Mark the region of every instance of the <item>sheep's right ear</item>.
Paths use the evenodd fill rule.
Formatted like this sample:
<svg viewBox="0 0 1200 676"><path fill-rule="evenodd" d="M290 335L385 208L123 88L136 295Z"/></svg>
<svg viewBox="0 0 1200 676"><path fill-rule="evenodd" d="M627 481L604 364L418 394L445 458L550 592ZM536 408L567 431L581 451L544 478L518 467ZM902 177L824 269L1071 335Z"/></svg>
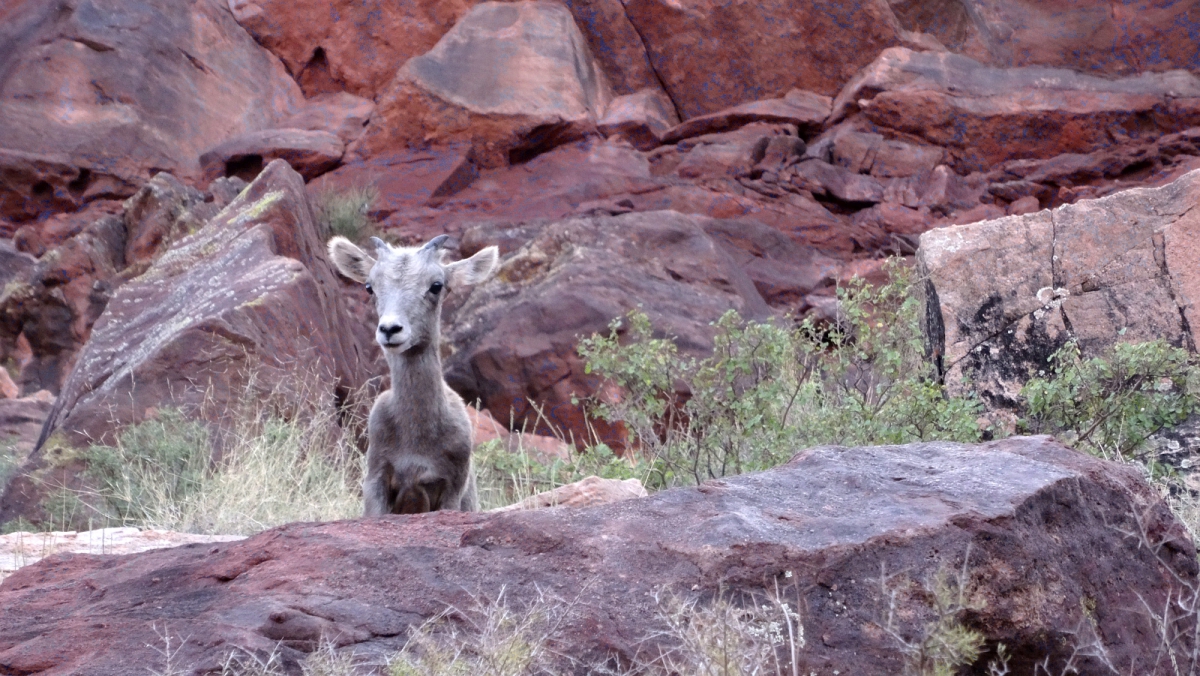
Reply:
<svg viewBox="0 0 1200 676"><path fill-rule="evenodd" d="M328 251L331 260L340 273L356 282L365 283L372 268L377 261L368 255L357 246L345 238L339 236L330 240L328 244Z"/></svg>

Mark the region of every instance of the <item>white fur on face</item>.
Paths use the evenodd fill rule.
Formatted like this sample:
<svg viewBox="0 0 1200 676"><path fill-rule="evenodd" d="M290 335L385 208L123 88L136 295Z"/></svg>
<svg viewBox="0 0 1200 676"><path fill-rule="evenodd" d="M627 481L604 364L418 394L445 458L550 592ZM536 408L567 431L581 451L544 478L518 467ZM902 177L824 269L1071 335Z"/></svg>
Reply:
<svg viewBox="0 0 1200 676"><path fill-rule="evenodd" d="M440 256L435 250L389 247L380 251L380 258L369 273L368 280L373 292L379 319L376 332L376 341L386 350L402 353L429 344L437 334L441 300L445 293L445 272L439 261ZM438 285L442 287L437 293L433 291Z"/></svg>
<svg viewBox="0 0 1200 676"><path fill-rule="evenodd" d="M441 302L450 288L477 284L487 279L498 265L498 247L487 247L469 258L445 265L441 261L443 251L435 247L394 247L374 238L375 256L370 255L345 238L336 237L330 240L328 247L330 258L339 271L348 278L364 283L373 294L379 319L376 329L376 340L385 351L400 353L428 345L437 337Z"/></svg>

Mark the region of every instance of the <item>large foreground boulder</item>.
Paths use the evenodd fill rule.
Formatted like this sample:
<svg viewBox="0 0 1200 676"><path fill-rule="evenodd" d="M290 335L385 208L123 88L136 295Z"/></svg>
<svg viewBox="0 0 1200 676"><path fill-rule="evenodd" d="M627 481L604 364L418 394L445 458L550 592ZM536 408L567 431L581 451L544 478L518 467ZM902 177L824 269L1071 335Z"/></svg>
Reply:
<svg viewBox="0 0 1200 676"><path fill-rule="evenodd" d="M220 423L249 395L248 382L286 397L301 383L309 388L294 394L329 406L346 401L365 381L375 348L357 343L340 300L340 285L326 259L323 234L319 230L306 199L303 179L278 159L214 218L159 257L144 273L116 289L93 329L44 427L38 449L0 500L0 523L19 514L38 519L38 497L46 488L46 473L55 473L55 482L68 485L87 459L69 450L93 443L111 443L119 428L145 419L163 406L180 408L189 415Z"/></svg>
<svg viewBox="0 0 1200 676"><path fill-rule="evenodd" d="M535 1L511 3L485 2L475 6L427 53L407 61L388 90L382 94L371 122L352 152L364 157L415 146L470 141L481 166L498 166L521 161L593 130L612 93L568 10L558 3Z"/></svg>
<svg viewBox="0 0 1200 676"><path fill-rule="evenodd" d="M280 527L236 543L193 545L126 556L57 555L18 571L0 586L0 668L13 673L126 674L130 664L159 668L164 632L171 636L171 666L199 673L216 670L229 652L278 653L290 669L323 641L374 666L405 644L409 630L450 606L470 610L475 599L503 597L516 606L548 593L573 604L552 642L554 651L583 665L653 656L667 644L656 595L769 594L778 589L799 607L805 641L799 655L800 673L897 674L906 671L902 640L920 643L935 620L932 589L949 578L970 609L956 618L987 639L977 674L1002 642L1011 656L1010 673L1031 673L1043 659L1055 674L1074 653L1077 673L1104 673L1104 659L1120 673L1163 673L1172 658L1190 656L1193 615L1181 620L1180 642L1163 647L1149 609L1169 608L1168 599L1193 598L1198 583L1195 548L1183 527L1133 469L1082 455L1044 437L1016 438L973 447L946 442L885 447L809 449L778 469L598 507L473 514L451 512Z"/></svg>
<svg viewBox="0 0 1200 676"><path fill-rule="evenodd" d="M926 277L926 336L949 386L957 388L965 376L990 406L1012 407L1022 384L1037 371L1046 369L1050 355L1070 339L1076 339L1085 354L1094 355L1118 340L1137 342L1159 339L1194 349L1200 338L1200 272L1196 265L1200 236L1200 171L1193 171L1162 188L1138 188L1056 209L928 231L921 236L918 260Z"/></svg>

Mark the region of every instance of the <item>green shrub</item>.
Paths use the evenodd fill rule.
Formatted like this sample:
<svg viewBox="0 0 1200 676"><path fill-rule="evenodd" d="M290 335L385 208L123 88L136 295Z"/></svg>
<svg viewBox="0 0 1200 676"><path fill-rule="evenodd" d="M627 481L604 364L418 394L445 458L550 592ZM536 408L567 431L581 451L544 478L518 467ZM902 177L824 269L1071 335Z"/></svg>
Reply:
<svg viewBox="0 0 1200 676"><path fill-rule="evenodd" d="M1200 389L1200 372L1190 364L1186 350L1172 347L1163 340L1142 343L1118 343L1101 356L1083 359L1076 343L1069 343L1052 355L1050 376L1033 378L1021 389L1028 406L1024 427L1031 432L1057 434L1068 444L1108 459L1133 458L1152 434L1182 422L1195 410Z"/></svg>
<svg viewBox="0 0 1200 676"><path fill-rule="evenodd" d="M580 341L579 350L588 371L600 374L622 388L620 401L590 401L593 412L606 421L624 423L632 445L646 455L652 468L650 486L659 487L700 482L712 478L767 468L783 462L800 449L821 444L866 445L937 439L976 441L982 436L976 420L982 407L974 398L947 398L925 358L919 322L920 303L911 292L913 281L911 270L894 261L887 266L892 281L878 288L858 279L839 289L839 319L832 327L807 319L795 327L744 321L731 310L717 321L713 355L700 359L680 355L671 339L654 337L647 316L639 310L611 323L609 336L594 335Z"/></svg>
<svg viewBox="0 0 1200 676"><path fill-rule="evenodd" d="M357 242L373 234L373 224L367 213L370 208L380 197L379 190L373 186L359 186L343 190L327 188L322 190L315 201L315 209L318 221L328 227L331 234L342 236Z"/></svg>

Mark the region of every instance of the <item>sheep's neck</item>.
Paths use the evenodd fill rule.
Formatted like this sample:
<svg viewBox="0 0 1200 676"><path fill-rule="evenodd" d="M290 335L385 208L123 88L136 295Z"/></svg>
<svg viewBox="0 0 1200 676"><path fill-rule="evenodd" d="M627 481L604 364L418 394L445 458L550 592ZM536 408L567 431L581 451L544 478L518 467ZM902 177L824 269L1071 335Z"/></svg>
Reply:
<svg viewBox="0 0 1200 676"><path fill-rule="evenodd" d="M390 367L393 397L399 408L410 415L416 416L437 415L445 409L444 384L441 361L434 341L429 345L398 354L388 353L387 358Z"/></svg>

